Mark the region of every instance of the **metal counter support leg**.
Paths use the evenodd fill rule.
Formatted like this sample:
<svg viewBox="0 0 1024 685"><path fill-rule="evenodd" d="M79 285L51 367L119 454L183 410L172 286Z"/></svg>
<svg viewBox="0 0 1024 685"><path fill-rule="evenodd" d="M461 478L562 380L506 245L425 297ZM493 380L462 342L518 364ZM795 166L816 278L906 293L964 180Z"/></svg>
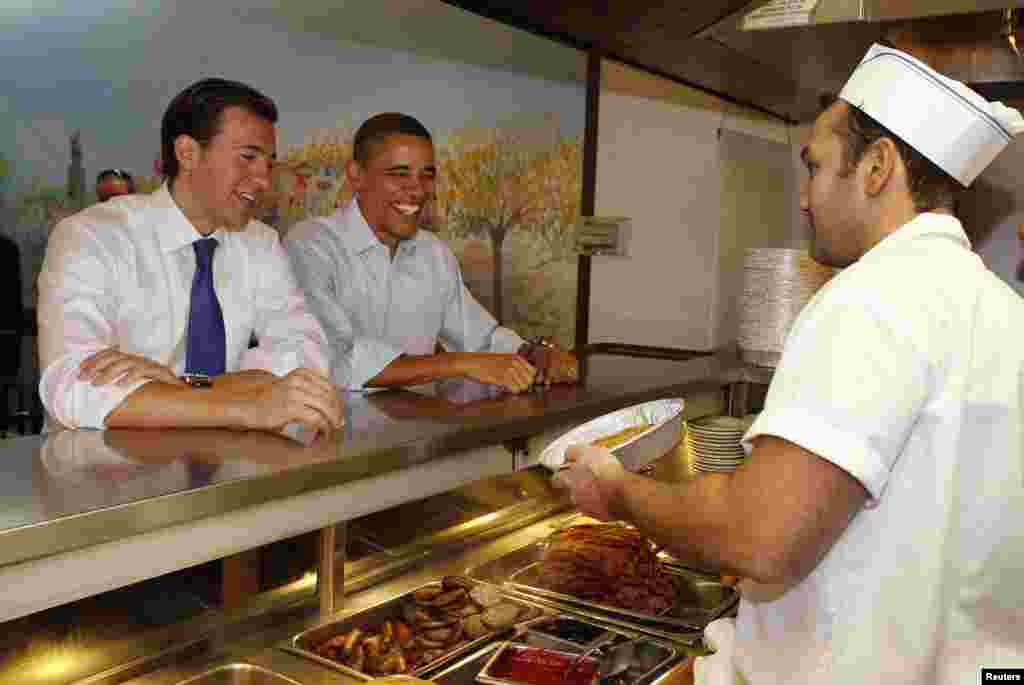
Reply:
<svg viewBox="0 0 1024 685"><path fill-rule="evenodd" d="M736 382L729 385L728 415L735 417L743 417L751 411L751 384L746 382Z"/></svg>
<svg viewBox="0 0 1024 685"><path fill-rule="evenodd" d="M344 606L344 569L347 556L347 522L342 522L332 526L328 526L320 530L319 560L318 564L317 585L321 618L328 616Z"/></svg>
<svg viewBox="0 0 1024 685"><path fill-rule="evenodd" d="M262 547L239 553L225 558L221 561L222 577L221 599L223 608L227 610L237 609L243 606L246 601L259 593L261 584L261 561Z"/></svg>

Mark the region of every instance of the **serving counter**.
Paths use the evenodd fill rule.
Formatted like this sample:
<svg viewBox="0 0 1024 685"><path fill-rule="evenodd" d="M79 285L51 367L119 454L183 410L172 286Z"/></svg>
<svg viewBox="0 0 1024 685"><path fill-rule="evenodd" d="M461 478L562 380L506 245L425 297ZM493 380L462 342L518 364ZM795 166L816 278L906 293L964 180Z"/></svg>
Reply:
<svg viewBox="0 0 1024 685"><path fill-rule="evenodd" d="M347 393L345 432L305 447L286 438L259 433L210 430L150 431L67 431L0 442L0 457L5 475L0 488L0 619L5 621L311 531L333 531L336 524L485 479L533 467L542 448L566 430L599 415L645 401L670 397L685 397L684 419L727 411L728 385L760 378L727 354L680 359L660 359L597 351L581 356L581 382L575 386L557 386L520 395L501 395L474 383L446 383L430 390Z"/></svg>

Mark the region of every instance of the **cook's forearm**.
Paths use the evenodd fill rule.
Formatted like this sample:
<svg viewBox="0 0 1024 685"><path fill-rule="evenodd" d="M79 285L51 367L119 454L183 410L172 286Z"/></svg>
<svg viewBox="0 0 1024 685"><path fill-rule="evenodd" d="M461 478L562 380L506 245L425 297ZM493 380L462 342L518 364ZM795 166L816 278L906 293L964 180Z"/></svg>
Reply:
<svg viewBox="0 0 1024 685"><path fill-rule="evenodd" d="M756 438L752 454L741 468L729 474L704 474L688 483L666 484L628 474L617 497L625 514L651 536L684 556L735 574L770 583L787 582L805 577L820 563L868 499L864 486L843 469L789 441L764 434Z"/></svg>
<svg viewBox="0 0 1024 685"><path fill-rule="evenodd" d="M647 535L682 561L701 567L748 577L761 574L756 565L755 541L742 534L742 528L731 522L729 507L729 476L722 474L707 474L685 483L667 483L634 474L627 473L615 497L617 513L624 519L633 522Z"/></svg>

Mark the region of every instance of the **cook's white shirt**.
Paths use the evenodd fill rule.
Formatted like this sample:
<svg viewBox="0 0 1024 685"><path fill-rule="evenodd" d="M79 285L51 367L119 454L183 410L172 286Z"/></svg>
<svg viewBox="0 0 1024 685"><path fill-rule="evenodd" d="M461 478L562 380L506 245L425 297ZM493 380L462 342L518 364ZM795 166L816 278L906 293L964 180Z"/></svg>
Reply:
<svg viewBox="0 0 1024 685"><path fill-rule="evenodd" d="M981 667L1024 667L1024 429L1021 422L1024 373L1024 300L982 265L956 218L928 212L901 227L823 287L800 314L788 337L762 412L745 437L747 451L753 438L764 433L782 437L836 464L861 482L872 497L817 568L807 577L781 593L750 593L741 603L737 622L736 663L749 683L979 683Z"/></svg>
<svg viewBox="0 0 1024 685"><path fill-rule="evenodd" d="M42 374L39 391L45 408L60 424L70 428L102 428L109 413L147 380L126 386L114 384L96 387L78 380L79 365L87 357L107 347L142 356L168 366L180 375L184 370L185 340L192 280L196 264L192 243L202 237L185 217L165 186L152 194L126 195L92 206L60 222L51 233L39 282L39 351ZM257 369L283 375L301 366L329 372L325 333L307 306L274 229L254 220L241 231L219 230L212 234L219 242L214 258L214 285L225 319L227 372ZM251 337L255 336L259 345L248 350Z"/></svg>
<svg viewBox="0 0 1024 685"><path fill-rule="evenodd" d="M358 390L402 354L433 355L438 340L451 351L514 353L525 341L510 329L499 326L493 316L473 297L464 283L458 261L446 243L427 231L419 230L411 238L400 242L393 260L389 250L372 232L355 199L331 215L303 221L289 229L284 241L298 277L331 342L333 381L341 387Z"/></svg>

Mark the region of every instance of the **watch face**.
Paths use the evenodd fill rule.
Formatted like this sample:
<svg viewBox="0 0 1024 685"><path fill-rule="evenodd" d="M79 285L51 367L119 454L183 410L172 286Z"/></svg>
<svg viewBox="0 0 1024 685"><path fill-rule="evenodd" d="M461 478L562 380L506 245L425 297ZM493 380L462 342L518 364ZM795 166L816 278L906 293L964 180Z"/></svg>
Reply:
<svg viewBox="0 0 1024 685"><path fill-rule="evenodd" d="M212 379L210 376L203 374L186 374L183 378L186 383L195 388L208 388L212 386Z"/></svg>

